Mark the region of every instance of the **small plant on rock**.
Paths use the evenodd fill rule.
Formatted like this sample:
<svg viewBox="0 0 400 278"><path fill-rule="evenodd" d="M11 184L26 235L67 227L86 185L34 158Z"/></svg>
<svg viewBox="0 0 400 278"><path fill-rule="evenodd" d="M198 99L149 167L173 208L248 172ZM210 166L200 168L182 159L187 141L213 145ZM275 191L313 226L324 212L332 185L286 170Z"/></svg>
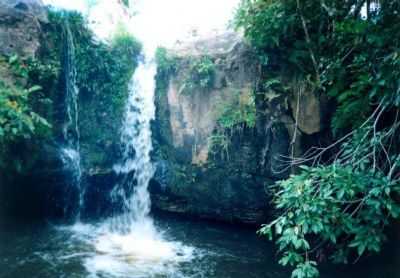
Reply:
<svg viewBox="0 0 400 278"><path fill-rule="evenodd" d="M211 89L214 83L215 77L215 65L212 60L209 56L203 56L199 58L191 61L188 73L188 75L185 80L184 84L184 88L183 92L188 94L195 90L200 90L205 91Z"/></svg>

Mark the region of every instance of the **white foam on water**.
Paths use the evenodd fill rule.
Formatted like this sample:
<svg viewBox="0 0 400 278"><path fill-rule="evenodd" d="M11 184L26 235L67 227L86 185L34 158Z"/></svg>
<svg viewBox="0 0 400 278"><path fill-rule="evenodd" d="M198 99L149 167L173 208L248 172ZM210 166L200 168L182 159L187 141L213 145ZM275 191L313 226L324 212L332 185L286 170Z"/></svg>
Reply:
<svg viewBox="0 0 400 278"><path fill-rule="evenodd" d="M87 272L87 277L94 278L112 277L113 278L139 278L160 277L186 277L179 271L181 263L189 262L198 256L194 247L186 246L179 242L165 240L161 233L155 231L151 232L141 226L137 226L131 230L128 234L122 234L118 232L110 232L109 226L110 222L108 221L95 225L78 223L72 226L57 228L72 233L71 245L75 246L79 245L79 250L58 258L62 260L69 260L80 257Z"/></svg>
<svg viewBox="0 0 400 278"><path fill-rule="evenodd" d="M164 275L178 277L180 263L191 261L195 256L195 249L173 241L164 240L162 233L157 230L149 214L151 205L148 189L149 182L153 175L155 170L151 160L150 154L152 150L151 123L155 116L154 96L156 67L150 53L146 51L149 58L142 61L135 72L129 86L129 95L125 111L125 118L121 132L122 160L113 168L118 174L126 177L121 184L116 184L111 195L118 200L122 200L123 212L99 224L94 225L78 223L69 228L77 241L72 244L83 244L90 254L84 257L83 263L90 277L113 277L117 278L134 277L152 277L156 275ZM83 252L79 252L68 256L71 258L79 257Z"/></svg>
<svg viewBox="0 0 400 278"><path fill-rule="evenodd" d="M89 277L137 278L162 277L184 277L179 271L179 264L193 260L198 255L195 249L178 242L166 240L156 228L149 214L151 205L148 185L155 171L150 155L152 148L151 122L155 116L154 96L156 67L153 56L157 46L173 44L177 39L193 29L203 32L202 27L208 32L226 23L226 15L231 15L233 4L239 0L231 0L227 2L211 0L198 1L192 0L183 1L177 0L166 1L158 0L137 0L132 2L136 15L128 18L126 26L143 44L144 59L137 68L129 86L129 95L126 107L121 139L123 159L113 167L118 174L126 176L125 182L114 187L111 197L122 201L124 213L113 217L100 224L92 225L78 223L70 228L77 242L72 244L82 244L88 252L83 261ZM88 14L94 16L97 23L91 26L100 38L110 37L110 33L122 22L121 17L125 12L115 5L118 1L101 0L98 7L92 7ZM111 28L101 28L102 23ZM81 251L71 256L81 256ZM54 3L58 0L46 0Z"/></svg>

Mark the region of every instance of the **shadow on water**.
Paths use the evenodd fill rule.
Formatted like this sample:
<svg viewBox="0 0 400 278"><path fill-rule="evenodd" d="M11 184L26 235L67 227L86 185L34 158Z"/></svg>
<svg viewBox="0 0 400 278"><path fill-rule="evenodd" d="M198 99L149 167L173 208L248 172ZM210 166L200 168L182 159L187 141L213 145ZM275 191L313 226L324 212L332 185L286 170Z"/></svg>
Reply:
<svg viewBox="0 0 400 278"><path fill-rule="evenodd" d="M180 277L207 278L278 278L290 277L289 271L277 265L276 251L273 245L267 241L259 238L255 233L253 229L178 218L167 215L157 215L155 219L155 225L164 232L163 237L169 241L178 241L195 249L193 260L181 262L173 272L147 275L142 273L132 277L165 277L176 278ZM103 274L96 275L89 273L85 263L86 259L97 252L79 236L79 231L61 228L48 223L17 223L13 225L1 226L0 235L0 278L18 278L93 277L105 278L112 277L129 277L121 275ZM367 258L356 265L340 266L325 265L321 268L321 278L352 278L356 277L371 278L400 278L400 247L390 244L381 256Z"/></svg>

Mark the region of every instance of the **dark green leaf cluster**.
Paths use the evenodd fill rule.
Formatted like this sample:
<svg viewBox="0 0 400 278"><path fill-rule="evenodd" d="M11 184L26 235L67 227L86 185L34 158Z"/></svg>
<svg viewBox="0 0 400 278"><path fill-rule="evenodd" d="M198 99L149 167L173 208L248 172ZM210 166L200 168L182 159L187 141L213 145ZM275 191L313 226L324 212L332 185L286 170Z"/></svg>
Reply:
<svg viewBox="0 0 400 278"><path fill-rule="evenodd" d="M261 229L260 233L269 235L276 234L279 247L283 254L280 264L297 267L293 277L301 277L295 273L302 270L303 264L319 260L321 255L314 246L326 247L324 251L330 256L332 261L346 263L352 255L362 256L366 251L379 252L385 237L383 230L388 223L388 216L397 218L400 214L400 205L393 200L394 195L400 193L400 184L389 180L381 173L374 173L370 171L354 171L353 167L334 164L332 165L312 168L303 166L301 174L293 176L287 180L278 183L275 193L275 201L277 209L286 212L274 221ZM302 277L316 277L313 275L305 275ZM313 263L314 268L317 264Z"/></svg>
<svg viewBox="0 0 400 278"><path fill-rule="evenodd" d="M80 13L62 11L60 12L52 12L49 17L52 24L59 31L56 35L55 41L62 41L62 31L67 23L73 35L75 50L75 56L77 71L77 84L80 90L80 94L88 99L102 99L103 111L117 111L116 114L123 112L124 104L127 94L129 81L137 65L142 46L133 36L123 30L118 31L108 44L96 40L95 36L89 28L85 19Z"/></svg>
<svg viewBox="0 0 400 278"><path fill-rule="evenodd" d="M303 167L301 173L277 184L275 205L283 214L261 230L262 234L276 235L283 257L279 263L295 267L293 277L317 277L316 264L324 257L329 257L334 261L344 262L351 258L356 258L367 252L378 252L385 237L383 230L391 218L399 218L400 210L397 200L399 192L399 143L398 138L400 94L400 1L337 0L333 1L267 0L243 0L236 15L236 26L243 29L245 36L258 51L267 77L264 83L278 93L295 89L278 83L274 80L303 79L313 89L315 94L324 94L337 103L331 123L332 130L339 140L331 146L314 150L310 156L301 161L309 163L315 167ZM338 153L332 159L321 165L321 157L328 149ZM271 97L270 91L266 97Z"/></svg>
<svg viewBox="0 0 400 278"><path fill-rule="evenodd" d="M258 51L263 64L271 67L288 68L301 72L306 75L312 69L312 65L310 65L308 48L297 12L296 0L285 1L269 0L242 0L235 17L235 26L244 30L245 36ZM308 19L310 27L319 25L314 24L318 21L319 14L312 11L320 10L320 6L319 2L313 1L302 1L305 10L314 15Z"/></svg>
<svg viewBox="0 0 400 278"><path fill-rule="evenodd" d="M224 129L244 128L246 127L251 128L255 128L256 118L256 113L255 100L253 94L247 95L242 94L238 91L234 96L233 101L225 103L217 108L219 115L217 121L220 126Z"/></svg>
<svg viewBox="0 0 400 278"><path fill-rule="evenodd" d="M37 84L42 84L38 78L33 78L33 76L46 74L46 70L37 67L44 66L37 61L31 58L23 61L18 55L13 55L7 59L6 57L0 57L0 66L13 75L0 81L0 145L11 143L20 138L29 138L34 134L39 135L38 132L42 134L48 130L51 126L46 119L39 115L40 109L38 104L44 104L50 102L43 92L42 87ZM54 76L52 71L50 78Z"/></svg>
<svg viewBox="0 0 400 278"><path fill-rule="evenodd" d="M205 55L198 58L192 58L190 62L188 74L184 82L184 88L183 93L189 94L196 90L201 90L205 91L210 89L213 87L215 78L215 64L209 56Z"/></svg>
<svg viewBox="0 0 400 278"><path fill-rule="evenodd" d="M377 131L373 124L366 124L354 133L343 142L341 148L332 164L311 167L301 166L301 173L279 182L273 187L274 201L276 208L283 213L272 222L261 229L260 233L271 237L275 234L280 250L283 254L280 264L294 266L298 272L303 264L309 261L317 262L323 257L329 257L331 261L345 263L352 257L356 260L366 252L379 252L383 242L386 238L384 230L389 223L389 219L400 217L400 205L396 200L400 193L400 182L398 173L400 164L398 151L391 153L389 151L398 127L398 122L396 125Z"/></svg>
<svg viewBox="0 0 400 278"><path fill-rule="evenodd" d="M377 103L384 95L389 95L388 101L398 104L399 55L400 5L397 1L380 1L380 4L364 1L346 1L338 0L329 2L288 0L284 1L268 0L243 0L236 15L236 26L243 29L246 37L258 50L262 60L271 73L280 73L284 70L286 74L304 78L309 82L321 93L326 93L338 102L338 107L331 125L335 130L357 127L366 119L371 111L370 107ZM370 6L367 10L367 19L359 13L368 2Z"/></svg>
<svg viewBox="0 0 400 278"><path fill-rule="evenodd" d="M158 47L155 54L155 59L157 66L158 74L160 78L166 78L175 73L177 69L178 63L178 58L168 53L167 49L162 47Z"/></svg>
<svg viewBox="0 0 400 278"><path fill-rule="evenodd" d="M38 93L42 88L38 86L34 86L28 89L23 89L21 88L8 86L0 81L0 145L16 140L18 138L30 138L35 133L36 129L42 127L49 128L50 124L42 117L33 111L29 99L32 94Z"/></svg>
<svg viewBox="0 0 400 278"><path fill-rule="evenodd" d="M367 119L376 104L385 98L387 103L399 108L400 100L398 81L400 77L400 64L399 53L400 39L392 39L398 31L399 25L393 25L386 14L378 14L374 20L362 21L353 19L344 21L336 24L337 54L323 60L325 70L321 81L330 96L338 102L338 108L331 123L334 131L346 128L358 127Z"/></svg>

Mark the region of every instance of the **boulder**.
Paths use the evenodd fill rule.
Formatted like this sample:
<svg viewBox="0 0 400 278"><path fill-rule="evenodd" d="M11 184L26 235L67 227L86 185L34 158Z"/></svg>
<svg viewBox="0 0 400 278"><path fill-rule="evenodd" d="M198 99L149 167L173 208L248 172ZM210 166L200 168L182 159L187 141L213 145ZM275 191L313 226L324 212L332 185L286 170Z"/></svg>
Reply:
<svg viewBox="0 0 400 278"><path fill-rule="evenodd" d="M318 96L312 89L308 88L303 88L293 94L292 98L290 100L290 105L293 112L293 116L297 121L298 128L305 134L310 135L315 134L320 132L325 128L324 123L326 120L327 102L322 96Z"/></svg>

